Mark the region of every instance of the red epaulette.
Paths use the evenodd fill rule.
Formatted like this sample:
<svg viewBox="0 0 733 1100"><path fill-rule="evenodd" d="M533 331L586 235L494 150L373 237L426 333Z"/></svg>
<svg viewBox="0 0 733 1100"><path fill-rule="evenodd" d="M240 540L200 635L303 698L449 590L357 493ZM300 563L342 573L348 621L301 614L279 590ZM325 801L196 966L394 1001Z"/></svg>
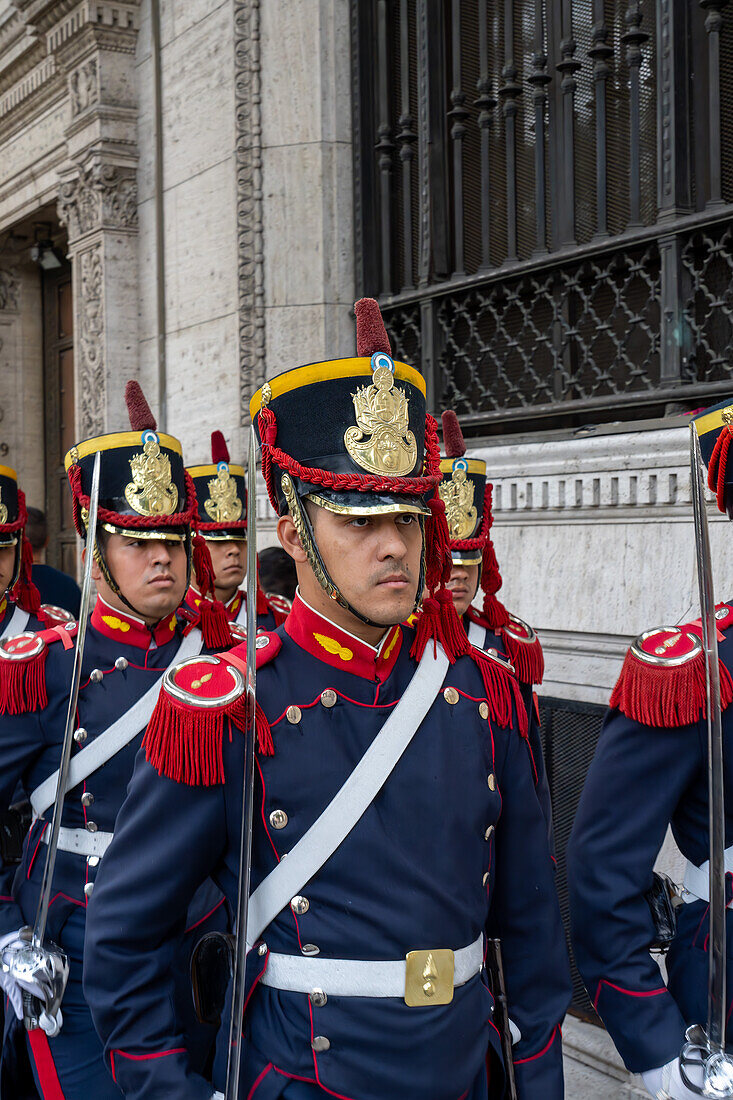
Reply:
<svg viewBox="0 0 733 1100"><path fill-rule="evenodd" d="M697 722L706 712L706 672L704 652L701 640L700 620L680 626L663 627L644 632L633 642L625 658L621 673L611 696L610 705L641 724L665 728L679 727ZM733 680L725 664L719 660L721 705L724 710L733 700ZM715 609L719 641L723 636L722 631L733 625L733 609L722 603Z"/></svg>
<svg viewBox="0 0 733 1100"><path fill-rule="evenodd" d="M470 655L481 671L491 715L500 726L512 728L513 724L512 701L518 722L519 732L524 739L528 738L528 717L515 669L511 661L499 655L472 646Z"/></svg>
<svg viewBox="0 0 733 1100"><path fill-rule="evenodd" d="M469 607L468 612L469 619L491 632L495 632L501 635L519 681L523 684L530 686L541 684L544 676L544 657L540 640L531 626L516 616L510 614L508 623L501 627L492 627L476 608Z"/></svg>
<svg viewBox="0 0 733 1100"><path fill-rule="evenodd" d="M289 614L292 608L292 602L286 597L280 594L267 592L266 595L266 600L278 626L282 624Z"/></svg>
<svg viewBox="0 0 733 1100"><path fill-rule="evenodd" d="M162 775L188 785L207 786L225 782L222 743L226 718L243 729L246 718L246 641L227 652L193 657L172 666L164 674L160 693L144 737L143 744L148 761ZM258 670L275 658L283 643L276 633L259 632L256 644L256 666ZM263 711L256 706L256 731L258 751L263 755L273 755L274 749L270 728Z"/></svg>
<svg viewBox="0 0 733 1100"><path fill-rule="evenodd" d="M0 642L0 714L16 715L46 708L48 703L45 674L45 665L49 646L55 642L61 641L65 649L71 648L79 625L73 620L39 632L25 632Z"/></svg>

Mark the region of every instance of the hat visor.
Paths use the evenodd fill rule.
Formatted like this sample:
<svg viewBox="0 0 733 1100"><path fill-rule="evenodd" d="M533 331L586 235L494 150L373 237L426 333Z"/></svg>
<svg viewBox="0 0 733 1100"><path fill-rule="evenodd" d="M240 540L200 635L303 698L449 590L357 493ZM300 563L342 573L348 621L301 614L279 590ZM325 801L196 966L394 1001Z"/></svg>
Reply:
<svg viewBox="0 0 733 1100"><path fill-rule="evenodd" d="M18 542L18 537L17 533L5 532L0 531L0 547L4 548L7 547L16 546Z"/></svg>
<svg viewBox="0 0 733 1100"><path fill-rule="evenodd" d="M104 522L99 525L108 533L121 535L132 539L136 539L183 542L189 533L189 529L183 526L140 528L118 526Z"/></svg>
<svg viewBox="0 0 733 1100"><path fill-rule="evenodd" d="M319 487L317 492L308 492L308 485L302 485L302 494L306 499L334 513L361 516L385 514L412 514L430 516L430 509L421 497L408 496L403 494L378 493L355 491L333 491Z"/></svg>
<svg viewBox="0 0 733 1100"><path fill-rule="evenodd" d="M241 528L233 529L209 530L200 532L206 541L247 541L247 534L246 529Z"/></svg>
<svg viewBox="0 0 733 1100"><path fill-rule="evenodd" d="M474 551L458 550L452 550L452 561L454 565L465 565L470 566L482 563L483 553L483 549L478 549Z"/></svg>

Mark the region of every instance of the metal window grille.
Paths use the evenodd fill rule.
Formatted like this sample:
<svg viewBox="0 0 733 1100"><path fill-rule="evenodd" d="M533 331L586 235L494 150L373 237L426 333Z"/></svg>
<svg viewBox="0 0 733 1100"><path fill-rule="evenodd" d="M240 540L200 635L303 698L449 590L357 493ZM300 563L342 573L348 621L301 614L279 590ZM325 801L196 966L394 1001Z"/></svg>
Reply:
<svg viewBox="0 0 733 1100"><path fill-rule="evenodd" d="M352 0L356 250L358 290L379 297L395 351L425 373L432 410L452 405L474 428L491 431L660 415L673 403L701 404L730 392L732 374L730 278L733 249L733 4L718 0Z"/></svg>
<svg viewBox="0 0 733 1100"><path fill-rule="evenodd" d="M572 993L572 1008L586 1019L598 1020L576 967L570 942L569 923L569 908L566 863L566 849L586 775L596 749L606 708L598 705L578 703L551 698L540 698L543 745L553 805L553 820L557 863L556 882L561 911L571 960Z"/></svg>

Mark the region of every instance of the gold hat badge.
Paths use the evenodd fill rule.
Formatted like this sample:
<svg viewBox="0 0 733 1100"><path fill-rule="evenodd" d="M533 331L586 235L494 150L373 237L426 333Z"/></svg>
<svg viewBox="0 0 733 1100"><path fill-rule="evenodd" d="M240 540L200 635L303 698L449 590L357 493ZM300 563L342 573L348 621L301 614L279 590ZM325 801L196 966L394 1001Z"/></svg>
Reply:
<svg viewBox="0 0 733 1100"><path fill-rule="evenodd" d="M133 509L141 515L148 516L169 515L175 512L178 501L178 489L172 481L170 459L161 453L158 438L155 432L150 430L143 433L143 453L134 455L130 460L132 479L125 488L125 498Z"/></svg>
<svg viewBox="0 0 733 1100"><path fill-rule="evenodd" d="M5 525L8 519L8 510L7 506L2 503L2 491L0 488L0 524Z"/></svg>
<svg viewBox="0 0 733 1100"><path fill-rule="evenodd" d="M372 357L373 373L371 384L360 388L352 395L357 423L346 430L344 440L347 452L358 465L374 474L403 475L413 470L417 459L417 443L414 435L409 429L408 401L405 393L394 385L394 365L390 357L383 353L377 353Z"/></svg>
<svg viewBox="0 0 733 1100"><path fill-rule="evenodd" d="M477 510L474 505L475 483L467 477L467 462L463 459L455 459L450 479L443 479L439 486L439 494L445 505L449 534L451 539L463 539L472 536L478 517Z"/></svg>
<svg viewBox="0 0 733 1100"><path fill-rule="evenodd" d="M217 465L217 476L208 482L208 488L210 496L204 503L205 512L213 522L233 522L240 519L243 509L243 504L237 493L237 486L235 478L231 476L227 463L222 461Z"/></svg>

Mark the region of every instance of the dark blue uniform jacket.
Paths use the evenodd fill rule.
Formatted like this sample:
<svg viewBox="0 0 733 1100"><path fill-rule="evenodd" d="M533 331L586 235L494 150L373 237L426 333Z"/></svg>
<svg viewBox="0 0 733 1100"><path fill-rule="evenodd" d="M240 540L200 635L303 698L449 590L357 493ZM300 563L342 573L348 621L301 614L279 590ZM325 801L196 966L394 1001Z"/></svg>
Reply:
<svg viewBox="0 0 733 1100"><path fill-rule="evenodd" d="M246 1049L240 1094L261 1100L278 1095L289 1077L318 1082L326 1092L360 1100L403 1100L405 1096L458 1100L484 1071L490 1049L499 1050L489 990L480 975L457 989L449 1006L411 1008L397 998L330 998L319 1008L304 994L282 992L257 981L271 952L369 960L403 959L410 949L467 946L485 929L502 936L511 1016L523 1035L514 1052L521 1099L559 1100L563 1093L559 1026L569 999L567 960L543 815L536 796L527 742L518 731L488 718L483 677L472 659L464 658L450 668L442 690L381 792L330 860L301 891L308 904L283 910L262 936L267 950L250 952L251 984L246 1012ZM85 956L85 991L111 1067L128 1098L209 1100L210 1086L191 1072L185 1045L170 1008L172 942L198 884L211 874L232 902L237 891L244 739L237 726L224 728L220 784L187 786L157 773L142 752L90 905ZM256 756L252 889L285 856L339 790L378 732L415 672L409 628L391 627L378 651L339 629L297 599L286 624L268 639L257 680L258 702L268 721L275 752ZM315 1035L329 1038L330 1049L316 1053L311 1045ZM500 1069L493 1092L501 1096Z"/></svg>
<svg viewBox="0 0 733 1100"><path fill-rule="evenodd" d="M698 625L656 631L636 642L652 655L692 655L692 660L679 666L659 664L651 673L630 653L614 695L584 788L567 852L574 953L589 994L630 1071L640 1072L661 1066L679 1055L687 1024L707 1022L708 908L706 901L692 900L679 910L678 931L667 958L668 985L663 980L657 963L648 951L655 933L645 893L651 888L653 866L669 824L682 854L697 867L708 859L708 777L707 722L703 714L705 683L704 664L695 644ZM728 670L733 670L733 612L719 608L719 648L724 705L723 720L726 817L725 846L733 845L733 688ZM733 925L728 912L728 994L733 1009Z"/></svg>

